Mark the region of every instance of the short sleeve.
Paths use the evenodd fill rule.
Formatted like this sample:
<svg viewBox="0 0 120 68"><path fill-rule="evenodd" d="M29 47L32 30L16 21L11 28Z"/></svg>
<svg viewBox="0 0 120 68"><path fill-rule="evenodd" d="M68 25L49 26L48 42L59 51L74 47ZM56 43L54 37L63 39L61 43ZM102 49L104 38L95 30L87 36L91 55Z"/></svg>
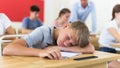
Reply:
<svg viewBox="0 0 120 68"><path fill-rule="evenodd" d="M3 35L4 33L4 29L1 23L0 24L0 35Z"/></svg>
<svg viewBox="0 0 120 68"><path fill-rule="evenodd" d="M4 14L2 14L1 21L2 19L2 24L3 24L5 29L7 29L10 25L11 27L11 23L12 23L8 17Z"/></svg>
<svg viewBox="0 0 120 68"><path fill-rule="evenodd" d="M117 24L114 23L116 22L113 22L107 25L107 29L112 28L118 29L117 28Z"/></svg>
<svg viewBox="0 0 120 68"><path fill-rule="evenodd" d="M28 26L27 27L29 19L28 18L24 18L22 22L22 26L23 28L27 28Z"/></svg>
<svg viewBox="0 0 120 68"><path fill-rule="evenodd" d="M41 27L37 28L31 33L25 37L22 38L25 40L29 47L33 47L33 45L37 45L35 44L40 43L43 39L43 34L41 28L39 28Z"/></svg>

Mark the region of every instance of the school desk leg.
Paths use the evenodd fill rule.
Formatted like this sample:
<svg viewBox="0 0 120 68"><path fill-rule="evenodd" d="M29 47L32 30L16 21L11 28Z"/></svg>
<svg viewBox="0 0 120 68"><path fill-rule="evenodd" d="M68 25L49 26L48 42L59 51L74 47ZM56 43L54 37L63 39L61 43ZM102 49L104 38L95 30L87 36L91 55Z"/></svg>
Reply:
<svg viewBox="0 0 120 68"><path fill-rule="evenodd" d="M0 56L2 56L2 48L1 39L0 42Z"/></svg>

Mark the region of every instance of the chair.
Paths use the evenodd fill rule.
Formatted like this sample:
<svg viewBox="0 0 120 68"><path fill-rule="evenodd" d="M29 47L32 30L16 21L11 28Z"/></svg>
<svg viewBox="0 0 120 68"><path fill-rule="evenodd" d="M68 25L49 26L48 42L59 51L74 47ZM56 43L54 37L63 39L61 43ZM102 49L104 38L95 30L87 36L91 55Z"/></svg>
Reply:
<svg viewBox="0 0 120 68"><path fill-rule="evenodd" d="M0 56L2 56L2 51L4 47L9 43L13 41L14 40L7 40L9 39L5 40L4 38L14 38L15 37L17 39L21 37L27 36L25 35L27 34L22 34L20 35L4 35L0 37ZM2 46L3 44L4 46Z"/></svg>
<svg viewBox="0 0 120 68"><path fill-rule="evenodd" d="M94 46L96 51L97 49L98 51L99 47L98 39L100 39L96 36L90 36L90 41Z"/></svg>

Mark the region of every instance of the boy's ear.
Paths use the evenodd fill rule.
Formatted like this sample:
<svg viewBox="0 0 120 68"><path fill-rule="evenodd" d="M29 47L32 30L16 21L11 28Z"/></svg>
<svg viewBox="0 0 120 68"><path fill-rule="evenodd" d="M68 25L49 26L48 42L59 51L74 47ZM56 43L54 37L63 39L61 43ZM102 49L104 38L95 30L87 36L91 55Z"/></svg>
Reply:
<svg viewBox="0 0 120 68"><path fill-rule="evenodd" d="M69 28L68 27L68 26L64 26L63 29Z"/></svg>
<svg viewBox="0 0 120 68"><path fill-rule="evenodd" d="M69 23L67 26L66 24L66 28L65 26L64 29L68 29L70 25Z"/></svg>

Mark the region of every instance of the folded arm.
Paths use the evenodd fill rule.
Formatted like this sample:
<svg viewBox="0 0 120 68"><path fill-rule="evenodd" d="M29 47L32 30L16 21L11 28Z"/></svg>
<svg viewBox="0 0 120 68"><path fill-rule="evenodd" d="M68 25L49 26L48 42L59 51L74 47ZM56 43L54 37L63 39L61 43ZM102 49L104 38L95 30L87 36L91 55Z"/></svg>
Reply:
<svg viewBox="0 0 120 68"><path fill-rule="evenodd" d="M93 45L91 44L90 44L86 47L82 48L79 46L66 47L60 47L59 46L60 50L65 51L75 52L88 53L94 53L95 49Z"/></svg>
<svg viewBox="0 0 120 68"><path fill-rule="evenodd" d="M37 56L37 55L40 50L32 48L28 48L26 42L22 39L18 39L20 40L16 40L12 43L7 46L3 49L3 55L15 55L28 56Z"/></svg>
<svg viewBox="0 0 120 68"><path fill-rule="evenodd" d="M18 39L20 40L16 40L12 43L7 46L3 49L3 55L12 55L25 56L33 56L46 57L50 59L55 59L56 60L61 59L61 57L60 50L55 48L43 49L29 48L27 45L27 44L24 39Z"/></svg>

